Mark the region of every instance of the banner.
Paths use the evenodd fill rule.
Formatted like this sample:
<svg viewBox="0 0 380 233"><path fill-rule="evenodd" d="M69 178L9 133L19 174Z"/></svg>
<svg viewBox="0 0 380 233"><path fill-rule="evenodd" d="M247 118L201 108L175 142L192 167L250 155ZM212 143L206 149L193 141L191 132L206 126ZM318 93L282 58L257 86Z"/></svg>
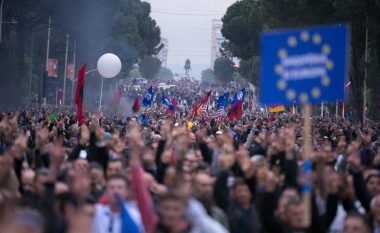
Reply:
<svg viewBox="0 0 380 233"><path fill-rule="evenodd" d="M52 77L57 78L58 76L57 65L58 67L58 60L56 59L48 59L48 77Z"/></svg>
<svg viewBox="0 0 380 233"><path fill-rule="evenodd" d="M281 31L266 32L261 35L261 102L265 104L273 104L277 103L286 104L295 102L300 103L309 103L334 102L338 100L344 99L344 84L348 74L349 36L349 27L346 25L336 25L332 26L316 27Z"/></svg>
<svg viewBox="0 0 380 233"><path fill-rule="evenodd" d="M285 106L283 105L270 105L268 109L270 113L274 113L281 112L285 111Z"/></svg>
<svg viewBox="0 0 380 233"><path fill-rule="evenodd" d="M74 80L74 76L75 70L74 70L75 68L73 63L68 63L66 69L66 78L71 79L69 80Z"/></svg>

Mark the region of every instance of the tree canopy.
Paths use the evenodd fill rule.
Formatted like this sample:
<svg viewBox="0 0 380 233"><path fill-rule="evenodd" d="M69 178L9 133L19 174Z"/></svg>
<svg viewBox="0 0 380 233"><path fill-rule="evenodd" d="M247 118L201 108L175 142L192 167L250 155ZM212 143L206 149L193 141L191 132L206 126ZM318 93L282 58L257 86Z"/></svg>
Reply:
<svg viewBox="0 0 380 233"><path fill-rule="evenodd" d="M146 56L140 61L139 65L139 69L141 74L143 78L147 79L152 80L156 78L160 70L161 66L161 62L158 58L151 56Z"/></svg>
<svg viewBox="0 0 380 233"><path fill-rule="evenodd" d="M215 80L215 76L214 71L210 68L203 70L201 74L201 78L203 82L214 82Z"/></svg>
<svg viewBox="0 0 380 233"><path fill-rule="evenodd" d="M123 69L120 77L126 77L132 65L146 56L157 54L161 48L160 39L160 29L150 15L151 9L149 3L137 0L29 0L13 0L4 2L3 11L3 21L12 23L3 24L2 41L0 45L0 63L2 74L0 81L0 85L10 87L0 94L0 107L6 109L23 104L28 104L28 95L17 96L9 101L4 101L15 89L28 94L29 78L31 78L31 92L35 94L39 93L42 74L45 69L47 32L49 17L51 18L50 58L58 58L58 79L48 79L46 88L48 93L53 94L56 87L62 87L63 80L66 34L70 34L68 63L72 62L75 40L76 44L76 72L82 63L87 63L88 69L95 69L98 58L103 54L109 52L114 53L119 56L123 63ZM99 79L91 79L87 86L100 85Z"/></svg>
<svg viewBox="0 0 380 233"><path fill-rule="evenodd" d="M233 76L234 70L234 62L229 59L225 57L221 57L221 58L216 59L214 65L214 71L215 77L217 81L226 82L231 81Z"/></svg>
<svg viewBox="0 0 380 233"><path fill-rule="evenodd" d="M157 78L163 80L172 80L174 76L172 72L169 68L163 67L161 67L158 74Z"/></svg>
<svg viewBox="0 0 380 233"><path fill-rule="evenodd" d="M380 81L377 74L380 70L379 66L374 64L380 60L380 26L380 7L379 0L300 0L241 0L231 5L222 19L223 23L222 34L229 41L223 44L223 48L228 51L234 56L242 58L239 71L245 78L250 79L258 76L258 69L253 69L257 64L253 61L258 61L259 51L259 34L264 30L282 29L286 28L346 22L350 23L351 27L351 33L350 80L353 85L351 89L352 95L351 102L354 110L360 115L363 110L363 99L364 71L367 66L369 74L367 82L374 82L374 85L369 86L370 100L370 112L374 118L380 119L380 93L377 88L380 87ZM366 27L368 28L369 36L369 64L365 64L364 60Z"/></svg>

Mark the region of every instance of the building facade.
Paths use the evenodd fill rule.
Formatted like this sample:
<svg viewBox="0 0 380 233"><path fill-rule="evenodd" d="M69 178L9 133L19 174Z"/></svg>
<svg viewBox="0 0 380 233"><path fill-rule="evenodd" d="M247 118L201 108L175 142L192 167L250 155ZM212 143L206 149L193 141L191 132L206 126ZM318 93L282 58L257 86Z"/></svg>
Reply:
<svg viewBox="0 0 380 233"><path fill-rule="evenodd" d="M221 57L220 49L223 42L227 40L222 36L222 35L221 31L223 23L222 22L220 19L213 19L212 22L212 26L211 45L211 68L213 68L215 60L220 57Z"/></svg>

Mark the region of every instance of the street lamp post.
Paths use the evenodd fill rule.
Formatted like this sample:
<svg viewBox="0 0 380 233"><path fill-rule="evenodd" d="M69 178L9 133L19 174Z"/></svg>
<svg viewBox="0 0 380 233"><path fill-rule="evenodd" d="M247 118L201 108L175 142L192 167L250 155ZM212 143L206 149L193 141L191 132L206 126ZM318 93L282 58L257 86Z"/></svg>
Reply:
<svg viewBox="0 0 380 233"><path fill-rule="evenodd" d="M68 55L69 39L69 34L67 34L66 39L66 44L65 61L65 66L64 75L63 92L63 105L65 105L66 90L66 86L67 70L67 63Z"/></svg>
<svg viewBox="0 0 380 233"><path fill-rule="evenodd" d="M101 83L100 96L99 105L98 109L100 113L101 108L103 92L104 78L112 78L116 76L120 73L121 67L121 62L119 58L115 55L110 53L109 53L102 55L99 59L97 64L97 68L92 70L87 71L85 74L86 75L95 71L98 71L102 78ZM75 79L74 82L76 81Z"/></svg>

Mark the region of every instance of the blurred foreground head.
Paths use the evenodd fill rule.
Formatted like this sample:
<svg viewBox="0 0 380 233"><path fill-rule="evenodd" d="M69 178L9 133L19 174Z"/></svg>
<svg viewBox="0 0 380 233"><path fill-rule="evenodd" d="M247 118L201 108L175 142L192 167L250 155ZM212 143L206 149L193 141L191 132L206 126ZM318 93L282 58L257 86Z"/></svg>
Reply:
<svg viewBox="0 0 380 233"><path fill-rule="evenodd" d="M6 233L10 232L19 233L43 233L45 225L44 219L42 215L38 210L28 207L23 207L17 203L13 201L8 201L1 207L0 220L0 233Z"/></svg>

